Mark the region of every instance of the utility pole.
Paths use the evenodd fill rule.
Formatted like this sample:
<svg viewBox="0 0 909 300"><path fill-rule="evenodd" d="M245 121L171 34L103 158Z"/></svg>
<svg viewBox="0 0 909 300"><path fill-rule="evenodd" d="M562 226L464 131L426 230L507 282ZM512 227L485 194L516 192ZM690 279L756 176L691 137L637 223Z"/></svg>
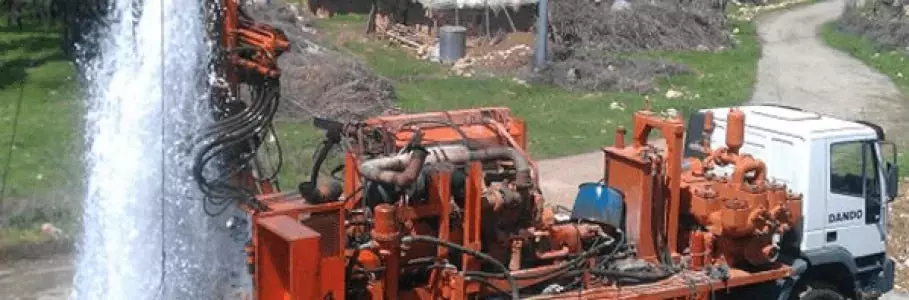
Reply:
<svg viewBox="0 0 909 300"><path fill-rule="evenodd" d="M548 0L539 0L538 5L537 32L534 57L534 69L539 69L544 67L546 63L548 32L548 27L549 23L548 18L549 13L548 6Z"/></svg>

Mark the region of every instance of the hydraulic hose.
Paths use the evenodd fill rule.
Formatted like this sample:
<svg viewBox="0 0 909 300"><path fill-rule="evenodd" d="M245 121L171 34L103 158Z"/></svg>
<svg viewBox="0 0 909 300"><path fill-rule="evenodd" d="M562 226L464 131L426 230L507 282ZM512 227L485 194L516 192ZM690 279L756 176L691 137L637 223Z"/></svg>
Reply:
<svg viewBox="0 0 909 300"><path fill-rule="evenodd" d="M632 279L636 280L640 282L653 282L665 279L671 277L674 273L672 272L664 271L656 273L634 272L621 271L617 270L606 270L596 269L589 271L595 275L604 276L608 278L613 278Z"/></svg>
<svg viewBox="0 0 909 300"><path fill-rule="evenodd" d="M512 275L519 280L527 280L539 278L567 272L574 268L578 267L587 261L587 259L593 256L612 244L614 240L601 242L581 253L578 257L568 261L560 263L557 267L546 273L542 273L523 275ZM495 278L505 278L504 274L474 271L466 272L465 275ZM621 243L616 245L610 253L606 255L607 258L613 256L624 243L624 233L619 231ZM576 270L580 272L584 270Z"/></svg>
<svg viewBox="0 0 909 300"><path fill-rule="evenodd" d="M250 142L255 138L261 136L261 133L266 129L264 125L262 121L266 121L270 122L270 118L254 117L249 118L250 123L246 127L235 128L227 127L217 123L212 126L212 130L208 132L203 132L202 139L213 139L210 143L206 145L197 153L197 162L201 162L195 166L198 175L201 168L217 155L222 153L229 149L236 149L233 147L243 142ZM264 103L261 105L255 105L251 108L257 109L261 106L265 106L264 102L272 102L267 100L269 94L265 94L263 101L257 101L257 104ZM272 105L275 109L277 105ZM233 121L228 118L228 122ZM262 115L260 112L256 115ZM273 116L273 113L268 114Z"/></svg>
<svg viewBox="0 0 909 300"><path fill-rule="evenodd" d="M278 108L279 89L277 80L267 80L260 86L253 87L250 92L252 98L251 105L233 115L217 121L203 130L196 139L197 147L193 173L194 178L201 191L206 195L206 207L210 204L220 206L232 201L250 199L254 197L255 193L241 186L229 182L238 172L246 167L255 156L260 144L264 139L264 135L274 130L271 126L272 120ZM231 163L227 167L229 171L220 170L212 177L206 175L206 170L216 158L221 158L220 164ZM234 161L224 161L227 155ZM275 173L268 177L275 177Z"/></svg>
<svg viewBox="0 0 909 300"><path fill-rule="evenodd" d="M486 261L501 269L503 275L509 282L511 289L511 295L512 299L520 299L519 287L515 278L504 264L500 261L484 253L464 247L463 246L446 241L431 236L417 235L410 235L402 238L402 243L423 242L433 243L434 244L447 247L463 253L466 253Z"/></svg>
<svg viewBox="0 0 909 300"><path fill-rule="evenodd" d="M326 138L320 145L316 153L310 176L310 181L299 184L299 190L310 203L321 203L341 195L336 192L330 192L327 194L323 193L319 188L318 179L322 165L327 157L328 154L336 144L334 140ZM333 184L332 188L336 188Z"/></svg>

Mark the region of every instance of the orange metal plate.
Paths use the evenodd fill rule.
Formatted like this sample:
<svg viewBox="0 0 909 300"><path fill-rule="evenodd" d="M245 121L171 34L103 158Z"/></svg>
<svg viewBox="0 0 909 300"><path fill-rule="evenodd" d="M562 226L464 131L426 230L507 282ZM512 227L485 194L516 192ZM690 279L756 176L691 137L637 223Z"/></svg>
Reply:
<svg viewBox="0 0 909 300"><path fill-rule="evenodd" d="M319 252L319 246L320 234L288 216L274 216L257 219L256 226L258 240L256 252L256 265L258 293L256 298L261 300L316 299L320 298L319 273L320 256L313 254Z"/></svg>

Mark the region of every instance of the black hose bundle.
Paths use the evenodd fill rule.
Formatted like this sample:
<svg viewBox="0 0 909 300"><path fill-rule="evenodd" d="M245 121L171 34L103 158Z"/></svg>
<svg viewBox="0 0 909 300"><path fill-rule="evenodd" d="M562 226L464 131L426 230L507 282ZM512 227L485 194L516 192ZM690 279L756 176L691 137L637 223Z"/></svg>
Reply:
<svg viewBox="0 0 909 300"><path fill-rule="evenodd" d="M596 241L585 251L573 258L544 273L525 275L513 275L506 273L493 273L478 271L469 271L464 274L474 281L482 281L489 278L506 279L510 277L516 280L530 280L545 277L554 277L565 278L581 276L586 273L608 279L619 284L636 284L654 282L668 278L676 274L677 270L671 266L659 266L637 270L619 270L609 268L609 264L617 259L620 250L628 250L624 232L616 228L614 238L601 238ZM595 220L580 219L572 221L590 223L609 226ZM587 260L591 258L596 258L599 262L594 266L589 266ZM480 283L488 285L488 281Z"/></svg>
<svg viewBox="0 0 909 300"><path fill-rule="evenodd" d="M514 275L507 271L500 273L494 273L479 271L468 271L463 274L472 281L477 281L485 285L491 285L486 279L491 278L513 280L531 280L546 277L559 277L578 276L583 274L588 268L587 263L590 258L597 257L607 259L613 256L625 245L624 233L620 230L615 230L619 237L618 239L610 238L600 238L596 240L590 248L570 260L561 263L554 268L545 273L541 273L520 275ZM605 254L601 254L611 246L612 250ZM518 291L511 291L514 298Z"/></svg>
<svg viewBox="0 0 909 300"><path fill-rule="evenodd" d="M272 121L277 111L280 87L277 79L265 79L258 85L250 87L251 105L247 107L239 101L221 103L220 111L230 113L203 130L196 139L197 150L193 170L194 178L205 197L205 212L210 215L217 215L224 211L228 205L236 201L252 201L256 192L245 186L245 182L238 181L237 175L242 171L248 170L266 136L274 133ZM273 180L280 168L280 160L272 175L257 179L261 182ZM210 206L221 207L217 212L210 210Z"/></svg>
<svg viewBox="0 0 909 300"><path fill-rule="evenodd" d="M501 276L508 280L511 288L511 293L512 299L520 299L519 292L519 288L516 277L512 275L507 267L500 261L485 253L467 248L457 244L442 240L436 237L419 235L410 235L402 238L402 243L421 242L427 242L446 247L453 250L469 254L490 263L498 268L502 270Z"/></svg>

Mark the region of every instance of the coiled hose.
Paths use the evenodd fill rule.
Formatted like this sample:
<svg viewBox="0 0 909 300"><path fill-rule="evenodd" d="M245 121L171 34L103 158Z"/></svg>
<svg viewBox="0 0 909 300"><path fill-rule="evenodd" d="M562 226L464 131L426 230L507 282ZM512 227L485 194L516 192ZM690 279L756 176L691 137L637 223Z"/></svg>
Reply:
<svg viewBox="0 0 909 300"><path fill-rule="evenodd" d="M205 212L210 215L216 215L226 210L227 205L236 201L248 201L254 199L255 192L239 184L230 182L241 171L248 168L266 134L273 131L272 121L278 109L279 83L277 79L266 79L262 84L251 88L252 105L233 115L228 116L203 129L196 139L196 154L193 169L193 176L200 190L205 196ZM212 212L209 206L223 206L218 212Z"/></svg>

